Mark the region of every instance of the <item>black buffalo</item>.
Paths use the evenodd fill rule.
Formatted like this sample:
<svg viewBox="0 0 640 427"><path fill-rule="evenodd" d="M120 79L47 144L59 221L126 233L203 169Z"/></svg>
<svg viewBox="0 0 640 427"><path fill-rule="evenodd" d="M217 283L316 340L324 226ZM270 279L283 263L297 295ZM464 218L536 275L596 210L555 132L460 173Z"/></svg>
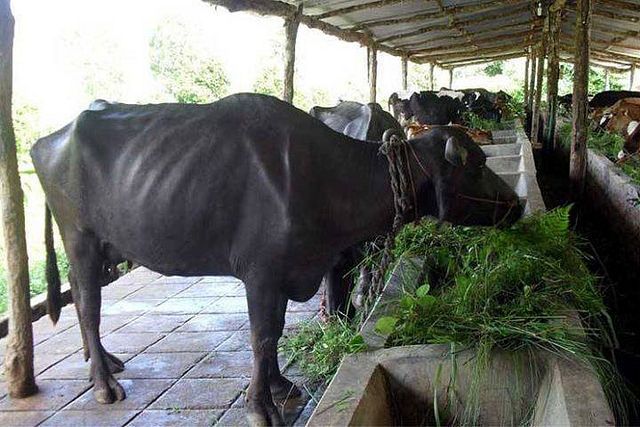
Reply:
<svg viewBox="0 0 640 427"><path fill-rule="evenodd" d="M334 130L355 139L382 142L384 132L389 129L393 129L403 134L402 127L395 118L385 111L376 103L363 104L351 101L343 101L334 107L313 107L310 111L310 115L317 118ZM366 245L363 244L348 248L339 255L334 264L324 277L324 284L326 292L326 308L329 314L335 314L340 313L349 315L353 313L353 306L349 304L349 295L351 294L353 281L350 276L360 267L360 281L367 281L370 276L369 269L361 265L366 253Z"/></svg>
<svg viewBox="0 0 640 427"><path fill-rule="evenodd" d="M388 231L394 219L393 197L390 187L387 159L379 153L379 144L357 141L337 132L289 104L272 97L253 94L237 94L208 105L163 104L157 105L104 104L101 109L84 111L69 125L37 142L31 151L34 166L45 192L47 204L57 221L71 268L70 281L85 346L91 361L90 373L97 402L108 403L125 398L123 389L112 374L123 368L123 363L104 349L100 337L100 285L110 279L109 269L125 258L167 275L232 275L245 282L255 365L245 404L252 423L280 424L282 420L271 397L286 394L294 385L280 374L277 358L277 342L282 333L287 300L306 301L317 292L321 279L341 251ZM515 193L485 165L486 156L462 131L444 127L409 142L411 171L417 200L416 215L429 215L458 224L491 224L516 221L522 211Z"/></svg>
<svg viewBox="0 0 640 427"><path fill-rule="evenodd" d="M612 106L618 101L625 98L629 98L640 97L640 92L636 91L604 91L596 94L589 102L589 108L593 109L602 108L607 108Z"/></svg>
<svg viewBox="0 0 640 427"><path fill-rule="evenodd" d="M318 119L334 130L356 139L374 141L381 141L383 133L388 129L396 129L402 132L402 128L396 119L387 112L383 110L379 104L375 103L363 104L352 101L341 101L336 107L322 107L316 106L311 109L309 114Z"/></svg>
<svg viewBox="0 0 640 427"><path fill-rule="evenodd" d="M434 92L423 91L419 93L413 93L409 101L411 110L417 122L424 125L447 125L453 123L461 123L463 106L462 102L457 98L453 98L447 95L439 96Z"/></svg>
<svg viewBox="0 0 640 427"><path fill-rule="evenodd" d="M413 117L413 113L411 110L410 103L409 99L404 99L400 97L398 93L395 92L390 95L388 102L388 107L390 111L392 111L394 118L402 124L409 120Z"/></svg>

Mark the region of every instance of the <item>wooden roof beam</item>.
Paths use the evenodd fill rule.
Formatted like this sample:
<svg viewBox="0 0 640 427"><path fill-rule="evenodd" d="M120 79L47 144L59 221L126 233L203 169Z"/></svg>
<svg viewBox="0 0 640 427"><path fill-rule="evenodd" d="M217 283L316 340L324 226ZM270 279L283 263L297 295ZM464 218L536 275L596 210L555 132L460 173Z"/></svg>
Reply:
<svg viewBox="0 0 640 427"><path fill-rule="evenodd" d="M370 10L400 3L407 0L377 0L379 1L368 2L370 3L359 4L347 7L332 10L319 14L311 16L317 19L326 19L332 17L343 15L364 10Z"/></svg>
<svg viewBox="0 0 640 427"><path fill-rule="evenodd" d="M527 40L529 36L538 35L541 32L534 30L528 30L518 33L505 34L500 36L487 37L475 40L479 46L483 43L491 43L501 41L510 41L514 39L522 39L522 44L528 44ZM469 43L458 43L432 48L416 50L411 52L412 57L417 58L424 54L430 54L439 55L446 54L446 51L464 48L463 52L469 52ZM498 49L508 49L510 46L501 46L499 47L492 47ZM483 48L478 47L478 51ZM437 54L433 52L442 52Z"/></svg>
<svg viewBox="0 0 640 427"><path fill-rule="evenodd" d="M441 53L436 55L422 56L415 56L411 59L418 63L433 62L445 62L447 61L452 62L466 60L472 60L479 57L485 57L493 55L508 54L522 51L523 53L526 47L530 46L530 40L525 42L517 43L512 43L508 46L502 46L483 49L478 49L474 50L470 49L461 49L456 51Z"/></svg>
<svg viewBox="0 0 640 427"><path fill-rule="evenodd" d="M477 18L458 21L454 20L453 22L457 25L467 26L503 18L523 14L521 13L527 9L525 6L511 11L505 12L501 10L498 10L490 15ZM386 42L388 41L411 37L435 31L451 29L453 24L450 22L446 24L434 25L427 26L414 30L386 37L379 40L381 42Z"/></svg>
<svg viewBox="0 0 640 427"><path fill-rule="evenodd" d="M461 67L469 65L475 65L501 60L505 60L523 57L527 54L524 50L520 52L500 54L493 56L481 57L477 57L473 59L464 60L446 61L436 62L440 67L444 69L448 69Z"/></svg>
<svg viewBox="0 0 640 427"><path fill-rule="evenodd" d="M408 23L428 21L434 19L446 18L449 13L458 14L480 12L486 12L500 10L507 6L524 2L522 0L500 0L487 3L477 4L472 4L460 6L446 7L444 11L419 13L414 15L400 18L389 18L373 21L363 22L351 28L353 30Z"/></svg>
<svg viewBox="0 0 640 427"><path fill-rule="evenodd" d="M290 4L275 0L202 0L210 4L224 7L231 12L253 12L262 15L277 16L288 19L296 14L297 7ZM299 22L310 28L316 29L345 41L358 43L364 46L371 47L389 54L395 56L401 57L406 55L406 52L390 47L378 44L366 33L341 28L327 23L310 16L302 14Z"/></svg>
<svg viewBox="0 0 640 427"><path fill-rule="evenodd" d="M409 44L397 45L393 46L398 49L409 50L409 51L421 48L422 47L426 48L432 43L444 40L449 40L462 38L460 36L450 35L445 35L443 36L436 37L419 42L414 42ZM477 33L472 33L475 35L481 35L485 37L491 34L509 29L527 26L530 27L528 21L515 24L504 26L499 27L487 32ZM543 23L540 20L538 24Z"/></svg>

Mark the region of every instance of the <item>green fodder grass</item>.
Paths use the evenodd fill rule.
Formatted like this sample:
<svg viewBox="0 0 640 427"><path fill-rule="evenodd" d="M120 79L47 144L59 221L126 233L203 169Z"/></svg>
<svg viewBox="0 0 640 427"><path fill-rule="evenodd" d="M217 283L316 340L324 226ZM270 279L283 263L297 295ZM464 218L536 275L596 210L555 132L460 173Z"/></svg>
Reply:
<svg viewBox="0 0 640 427"><path fill-rule="evenodd" d="M46 291L47 286L45 274L45 260L37 260L31 264L29 269L30 283L30 290L31 296L35 296ZM0 267L0 316L7 311L8 295L6 275L3 263ZM64 282L68 274L69 268L69 264L65 252L62 250L57 250L58 267L60 272L61 281Z"/></svg>
<svg viewBox="0 0 640 427"><path fill-rule="evenodd" d="M617 164L618 158L618 153L623 149L624 143L624 139L622 136L603 131L595 131L589 130L587 144L589 148L603 155L613 162L627 175L628 175L635 184L640 185L640 154L636 153L632 155L623 162ZM566 147L570 147L571 143L572 125L570 122L564 122L559 129L559 136L561 144Z"/></svg>
<svg viewBox="0 0 640 427"><path fill-rule="evenodd" d="M478 350L478 354L485 356L494 348L517 352L530 352L538 350L574 360L594 369L599 375L609 399L621 418L625 417L624 386L615 369L603 355L604 349L614 347L615 338L605 306L597 287L597 278L592 275L585 264L580 241L569 229L569 207L530 216L508 229L453 227L441 227L428 221L405 227L397 237L396 256L407 254L425 259L428 266L423 283L405 284L406 292L398 302L395 314L380 321L382 332L391 332L390 345L454 343ZM482 377L481 370L487 367L485 358L480 358L476 379ZM478 415L471 404L466 422L473 422L473 415ZM572 313L578 313L585 328L572 320Z"/></svg>
<svg viewBox="0 0 640 427"><path fill-rule="evenodd" d="M502 130L508 129L508 124L501 122L497 122L492 120L484 119L473 113L469 112L465 113L463 118L465 125L470 128L477 129L485 131Z"/></svg>
<svg viewBox="0 0 640 427"><path fill-rule="evenodd" d="M350 321L336 316L331 318L325 323L314 320L303 323L298 331L283 338L280 350L284 352L290 360L296 360L305 376L313 382L328 382L336 372L340 363L345 355L359 352L365 349L363 337L357 333L354 321Z"/></svg>

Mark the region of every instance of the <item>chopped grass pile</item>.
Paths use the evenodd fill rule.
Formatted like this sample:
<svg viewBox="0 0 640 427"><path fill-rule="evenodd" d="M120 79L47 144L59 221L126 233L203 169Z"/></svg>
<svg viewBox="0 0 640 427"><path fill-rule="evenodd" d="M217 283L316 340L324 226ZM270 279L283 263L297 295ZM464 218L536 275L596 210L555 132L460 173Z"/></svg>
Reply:
<svg viewBox="0 0 640 427"><path fill-rule="evenodd" d="M527 217L508 229L453 227L441 227L429 221L405 227L397 237L395 255L423 258L428 266L421 283L405 283L405 295L397 303L394 316L381 318L376 327L382 333L390 334L389 346L450 343L477 350L477 378L482 378L482 370L488 367L489 354L495 348L516 352L532 353L537 350L577 361L597 372L613 407L624 417L624 387L614 367L607 361L602 352L614 346L615 340L609 317L597 286L597 279L587 268L579 241L569 228L569 207ZM575 320L575 312L581 318L584 328ZM475 411L465 422L474 422Z"/></svg>
<svg viewBox="0 0 640 427"><path fill-rule="evenodd" d="M583 262L583 256L575 237L569 230L568 207L542 214L536 214L507 229L456 227L440 227L429 221L405 227L398 236L396 246L396 257L405 254L425 259L429 269L424 282L406 290L407 294L399 303L398 317L391 342L396 345L431 343L472 343L486 339L506 349L516 349L531 345L555 352L566 350L563 341L569 331L547 320L562 318L574 309L588 317L599 317L606 309L596 288L596 280Z"/></svg>
<svg viewBox="0 0 640 427"><path fill-rule="evenodd" d="M474 113L468 112L464 114L464 119L465 125L470 128L477 129L485 131L502 130L508 129L509 125L506 123L482 118Z"/></svg>
<svg viewBox="0 0 640 427"><path fill-rule="evenodd" d="M615 368L604 356L604 352L616 344L610 320L598 288L598 279L587 268L581 242L569 228L569 208L562 208L533 215L506 229L439 226L431 221L408 225L397 236L394 256L425 260L426 268L419 283L405 282L402 299L392 303L395 310L391 316L381 318L376 326L380 333L389 334L388 346L419 344L450 344L458 349L471 349L477 352L471 395L478 397L482 392L480 384L489 366L491 351L501 348L515 355L551 354L576 361L596 371L619 421L625 419L627 391ZM313 380L329 382L344 355L361 351L365 348L362 338L357 332L359 323L334 317L326 324L311 322L306 324L295 334L286 338L281 348L291 357L298 360L304 374ZM473 423L479 412L471 400L459 422Z"/></svg>

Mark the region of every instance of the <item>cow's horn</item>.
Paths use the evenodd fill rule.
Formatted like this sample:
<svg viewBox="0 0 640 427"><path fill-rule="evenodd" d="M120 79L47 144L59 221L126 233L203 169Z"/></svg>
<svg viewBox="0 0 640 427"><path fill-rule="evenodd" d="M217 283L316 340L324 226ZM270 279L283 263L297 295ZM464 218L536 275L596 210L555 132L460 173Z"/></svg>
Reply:
<svg viewBox="0 0 640 427"><path fill-rule="evenodd" d="M382 139L385 143L390 141L393 136L395 136L404 141L405 137L405 136L402 131L394 128L390 128L385 131Z"/></svg>

